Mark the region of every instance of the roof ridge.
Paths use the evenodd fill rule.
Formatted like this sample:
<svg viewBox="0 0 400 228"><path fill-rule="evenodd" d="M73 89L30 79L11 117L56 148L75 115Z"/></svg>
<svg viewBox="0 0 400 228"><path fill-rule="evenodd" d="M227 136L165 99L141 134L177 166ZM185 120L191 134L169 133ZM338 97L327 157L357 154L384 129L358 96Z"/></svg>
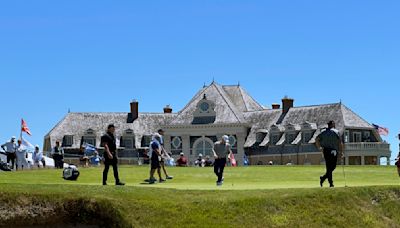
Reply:
<svg viewBox="0 0 400 228"><path fill-rule="evenodd" d="M61 124L70 114L71 113L67 113L53 128L45 135L45 139L48 135L49 137L53 131L60 125L61 125Z"/></svg>
<svg viewBox="0 0 400 228"><path fill-rule="evenodd" d="M343 119L344 119L343 110L343 108L345 108L351 112L353 114L369 125L372 127L372 125L362 117L356 113L351 109L342 103L340 103L341 107L341 111Z"/></svg>
<svg viewBox="0 0 400 228"><path fill-rule="evenodd" d="M263 105L262 105L248 93L246 89L245 89L241 86L239 86L241 93L243 93L243 92L252 100L262 109L264 109Z"/></svg>
<svg viewBox="0 0 400 228"><path fill-rule="evenodd" d="M247 112L249 109L245 100L244 97L242 89L240 86L238 86L239 90L241 96L246 109Z"/></svg>
<svg viewBox="0 0 400 228"><path fill-rule="evenodd" d="M215 84L213 84L217 90L218 92L225 101L226 103L233 113L238 121L241 122L243 121L238 117L238 116L234 109L232 108L230 103L229 103L227 98L226 97L221 91L219 87Z"/></svg>
<svg viewBox="0 0 400 228"><path fill-rule="evenodd" d="M293 107L290 109L297 108L302 108L313 107L324 106L337 105L341 103L328 103L326 104L312 105L299 106Z"/></svg>
<svg viewBox="0 0 400 228"><path fill-rule="evenodd" d="M209 86L201 88L200 91L199 91L194 95L190 101L186 103L186 105L177 113L179 114L187 108L189 107L192 102L194 102L197 97L206 90L212 86L210 84Z"/></svg>

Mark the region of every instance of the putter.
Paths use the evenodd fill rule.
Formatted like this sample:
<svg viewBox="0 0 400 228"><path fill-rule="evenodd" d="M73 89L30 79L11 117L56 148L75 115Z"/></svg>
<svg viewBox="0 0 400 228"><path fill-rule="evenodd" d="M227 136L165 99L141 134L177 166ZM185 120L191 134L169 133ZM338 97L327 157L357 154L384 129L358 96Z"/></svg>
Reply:
<svg viewBox="0 0 400 228"><path fill-rule="evenodd" d="M343 167L343 174L345 183L345 187L348 187L347 184L345 172L345 166L344 168L345 164L345 160L344 159L346 158L343 158L342 169Z"/></svg>

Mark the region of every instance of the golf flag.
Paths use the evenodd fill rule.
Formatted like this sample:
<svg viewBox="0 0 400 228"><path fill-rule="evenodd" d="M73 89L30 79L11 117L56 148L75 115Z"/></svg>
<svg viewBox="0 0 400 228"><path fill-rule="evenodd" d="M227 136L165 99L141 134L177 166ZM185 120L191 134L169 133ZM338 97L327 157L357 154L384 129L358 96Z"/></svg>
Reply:
<svg viewBox="0 0 400 228"><path fill-rule="evenodd" d="M389 129L375 124L371 124L373 125L376 130L377 128L378 133L381 135L388 136L389 132Z"/></svg>
<svg viewBox="0 0 400 228"><path fill-rule="evenodd" d="M21 124L21 131L26 133L31 136L31 134L30 130L27 125L25 121L23 120L25 119L22 119Z"/></svg>
<svg viewBox="0 0 400 228"><path fill-rule="evenodd" d="M237 163L235 158L232 152L230 155L230 161L232 166L235 167L237 166Z"/></svg>

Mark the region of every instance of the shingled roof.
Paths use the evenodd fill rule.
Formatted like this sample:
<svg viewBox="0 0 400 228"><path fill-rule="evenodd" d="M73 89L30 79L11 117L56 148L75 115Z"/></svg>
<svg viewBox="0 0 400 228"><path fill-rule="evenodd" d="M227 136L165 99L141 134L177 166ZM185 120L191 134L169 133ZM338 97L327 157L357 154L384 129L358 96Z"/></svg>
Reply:
<svg viewBox="0 0 400 228"><path fill-rule="evenodd" d="M187 125L192 123L193 119L193 115L197 107L198 102L203 99L203 95L205 94L207 98L215 103L215 109L216 115L215 124L228 123L247 123L243 115L245 111L261 110L264 108L260 105L249 95L239 86L222 86L214 82L212 84L204 88L197 93L193 98L178 114L176 118L172 121L171 125Z"/></svg>
<svg viewBox="0 0 400 228"><path fill-rule="evenodd" d="M137 144L136 147L139 148L142 136L146 135L150 135L158 130L159 127L168 123L177 115L175 114L153 113L140 113L138 118L132 123L127 123L127 119L128 113L69 113L48 133L47 137L51 136L51 144L54 145L56 140L62 140L65 135L74 135L74 142L72 147L76 148L80 148L80 141L81 137L86 135L86 131L90 129L93 130L95 136L98 139L104 134L108 125L113 123L116 127L116 136L118 138L124 134L126 130L133 130L135 136L135 140ZM97 139L96 146L98 147L100 142Z"/></svg>
<svg viewBox="0 0 400 228"><path fill-rule="evenodd" d="M374 129L374 127L359 116L347 107L341 103L333 103L335 104L316 105L312 106L294 107L290 108L279 125L284 126L291 124L297 125L307 123L316 124L320 128L324 128L330 120L334 120L336 124L336 127L342 134L345 128ZM272 125L276 124L282 113L282 109L276 110L271 109L258 112L249 112L245 114L246 118L252 126L250 133L247 138L245 147L252 146L256 140L256 134L258 129L263 128L269 131ZM260 120L260 124L256 122Z"/></svg>

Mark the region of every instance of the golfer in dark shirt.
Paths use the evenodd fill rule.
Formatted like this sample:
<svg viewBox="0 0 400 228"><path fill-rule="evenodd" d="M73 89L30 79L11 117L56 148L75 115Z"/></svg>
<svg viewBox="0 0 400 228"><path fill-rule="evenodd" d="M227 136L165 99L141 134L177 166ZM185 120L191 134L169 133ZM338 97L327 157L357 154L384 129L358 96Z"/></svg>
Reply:
<svg viewBox="0 0 400 228"><path fill-rule="evenodd" d="M343 146L338 130L335 129L335 122L331 120L328 124L328 128L319 134L316 139L316 147L322 151L324 155L326 166L326 173L320 177L320 186L322 187L327 178L330 184L330 187L334 187L333 180L333 172L336 168L338 156L340 151L342 157L344 157L343 150Z"/></svg>
<svg viewBox="0 0 400 228"><path fill-rule="evenodd" d="M214 144L213 151L215 160L214 165L214 172L218 179L217 180L217 186L221 186L222 185L224 180L223 176L224 170L227 160L227 158L228 154L230 158L230 156L232 152L231 149L229 142L229 137L225 134L220 141L218 141Z"/></svg>
<svg viewBox="0 0 400 228"><path fill-rule="evenodd" d="M105 167L103 173L103 185L107 185L107 180L109 168L110 165L113 166L113 171L116 185L125 185L124 183L120 181L118 171L118 160L116 150L117 150L115 136L114 137L115 130L115 126L112 124L110 124L107 129L107 133L101 138L101 144L104 148L104 156L105 162L104 160Z"/></svg>

